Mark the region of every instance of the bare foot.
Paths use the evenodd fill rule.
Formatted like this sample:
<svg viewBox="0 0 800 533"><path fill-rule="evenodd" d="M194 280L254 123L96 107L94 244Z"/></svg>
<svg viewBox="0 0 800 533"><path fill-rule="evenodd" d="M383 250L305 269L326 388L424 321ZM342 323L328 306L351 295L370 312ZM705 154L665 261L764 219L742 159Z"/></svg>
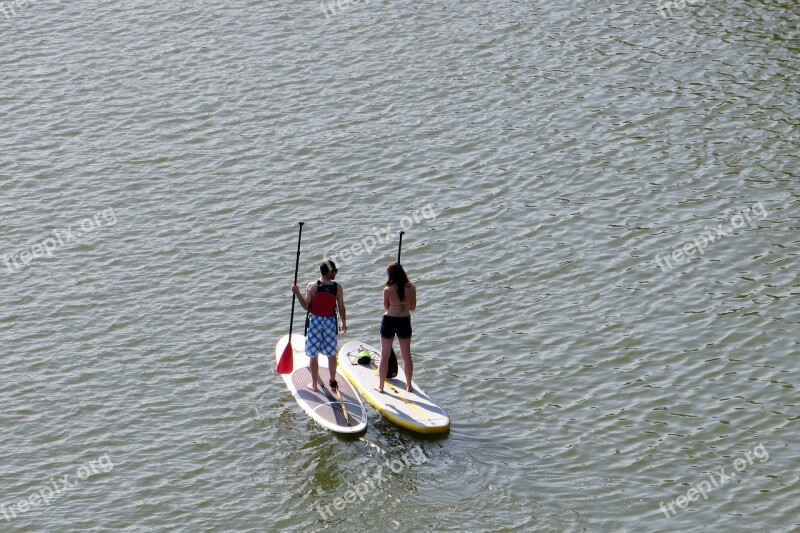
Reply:
<svg viewBox="0 0 800 533"><path fill-rule="evenodd" d="M382 388L374 387L374 391L375 390L380 393L385 393L385 392Z"/></svg>
<svg viewBox="0 0 800 533"><path fill-rule="evenodd" d="M307 388L314 392L319 392L318 388L316 387L316 383L311 383L307 385Z"/></svg>
<svg viewBox="0 0 800 533"><path fill-rule="evenodd" d="M413 393L414 391L412 386L407 386L406 389L407 392L409 392Z"/></svg>

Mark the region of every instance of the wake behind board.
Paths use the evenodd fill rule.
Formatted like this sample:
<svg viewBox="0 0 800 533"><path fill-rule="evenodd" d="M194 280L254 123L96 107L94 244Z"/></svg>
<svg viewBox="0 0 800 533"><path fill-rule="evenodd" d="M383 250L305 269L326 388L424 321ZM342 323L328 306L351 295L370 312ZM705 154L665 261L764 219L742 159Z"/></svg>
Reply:
<svg viewBox="0 0 800 533"><path fill-rule="evenodd" d="M379 384L378 361L381 351L365 343L353 341L345 344L339 349L338 366L363 396L385 417L397 425L416 432L430 434L447 432L450 428L450 419L444 409L438 405L412 380L413 392L407 392L405 378L401 367L397 377L385 380L383 394L374 389ZM369 351L373 360L367 365L358 364L357 360L362 349Z"/></svg>
<svg viewBox="0 0 800 533"><path fill-rule="evenodd" d="M304 335L292 334L293 373L281 375L288 388L302 409L321 426L336 433L347 434L360 433L366 429L367 421L364 405L351 384L341 372L336 372L341 402L329 385L330 374L328 367L328 357L319 356L319 380L317 384L319 392L315 393L306 386L311 383L310 359L305 352L305 339ZM278 342L276 348L276 360L279 360L288 342L288 335L284 335Z"/></svg>

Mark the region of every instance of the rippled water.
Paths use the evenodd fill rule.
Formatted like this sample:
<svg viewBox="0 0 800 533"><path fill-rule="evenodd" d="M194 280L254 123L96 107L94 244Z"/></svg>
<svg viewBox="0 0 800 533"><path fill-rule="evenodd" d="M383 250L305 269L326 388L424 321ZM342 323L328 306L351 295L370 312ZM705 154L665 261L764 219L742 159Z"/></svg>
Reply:
<svg viewBox="0 0 800 533"><path fill-rule="evenodd" d="M0 375L0 526L19 531L117 530L260 531L283 529L560 531L725 529L789 531L800 526L798 489L798 231L799 3L787 2L695 3L667 11L649 3L371 2L344 7L327 18L315 2L78 2L34 2L7 21L0 10L0 255L0 329L4 367ZM395 234L417 212L404 240L403 262L419 288L420 304L414 320L415 379L448 410L454 425L447 438L423 439L401 431L370 410L370 430L359 440L340 439L316 426L298 408L274 371L274 345L287 329L298 220L305 220L300 278L309 281L325 252L339 252L379 231L393 234L371 254L360 253L339 265L349 311L349 339L377 340L384 267L396 254ZM721 224L731 234L663 268L656 261ZM710 478L723 482L681 510L675 500ZM367 486L363 501L343 502L348 490ZM22 512L18 501L34 493L36 507ZM732 465L748 453L750 461L740 473Z"/></svg>

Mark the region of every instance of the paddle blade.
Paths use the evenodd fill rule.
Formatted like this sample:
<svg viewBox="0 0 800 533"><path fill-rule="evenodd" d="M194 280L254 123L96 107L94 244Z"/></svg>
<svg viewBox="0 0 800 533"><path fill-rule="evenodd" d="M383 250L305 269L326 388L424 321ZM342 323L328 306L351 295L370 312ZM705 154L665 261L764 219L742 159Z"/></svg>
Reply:
<svg viewBox="0 0 800 533"><path fill-rule="evenodd" d="M289 340L282 354L277 366L277 372L280 374L291 374L293 371L293 351L291 343L291 340Z"/></svg>
<svg viewBox="0 0 800 533"><path fill-rule="evenodd" d="M387 378L393 378L397 376L399 368L397 358L393 348L392 348L389 356Z"/></svg>

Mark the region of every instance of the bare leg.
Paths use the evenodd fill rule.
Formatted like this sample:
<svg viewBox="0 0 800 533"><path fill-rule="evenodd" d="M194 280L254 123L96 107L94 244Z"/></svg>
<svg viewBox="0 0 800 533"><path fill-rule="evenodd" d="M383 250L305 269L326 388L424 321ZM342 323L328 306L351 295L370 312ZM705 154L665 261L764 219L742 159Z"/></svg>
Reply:
<svg viewBox="0 0 800 533"><path fill-rule="evenodd" d="M330 373L330 379L336 381L337 361L336 355L332 357L328 357L328 365Z"/></svg>
<svg viewBox="0 0 800 533"><path fill-rule="evenodd" d="M318 368L318 357L311 357L310 360L310 367L312 382L308 386L308 388L315 392L319 392L317 387L318 375L319 371Z"/></svg>
<svg viewBox="0 0 800 533"><path fill-rule="evenodd" d="M384 392L383 388L384 382L388 373L388 367L389 355L392 349L393 339L388 339L381 336L381 353L379 365L379 386L376 390L380 392Z"/></svg>
<svg viewBox="0 0 800 533"><path fill-rule="evenodd" d="M411 338L406 339L399 339L400 350L403 360L403 364L406 381L406 390L409 392L413 392L412 382L413 368L413 363L411 357Z"/></svg>

